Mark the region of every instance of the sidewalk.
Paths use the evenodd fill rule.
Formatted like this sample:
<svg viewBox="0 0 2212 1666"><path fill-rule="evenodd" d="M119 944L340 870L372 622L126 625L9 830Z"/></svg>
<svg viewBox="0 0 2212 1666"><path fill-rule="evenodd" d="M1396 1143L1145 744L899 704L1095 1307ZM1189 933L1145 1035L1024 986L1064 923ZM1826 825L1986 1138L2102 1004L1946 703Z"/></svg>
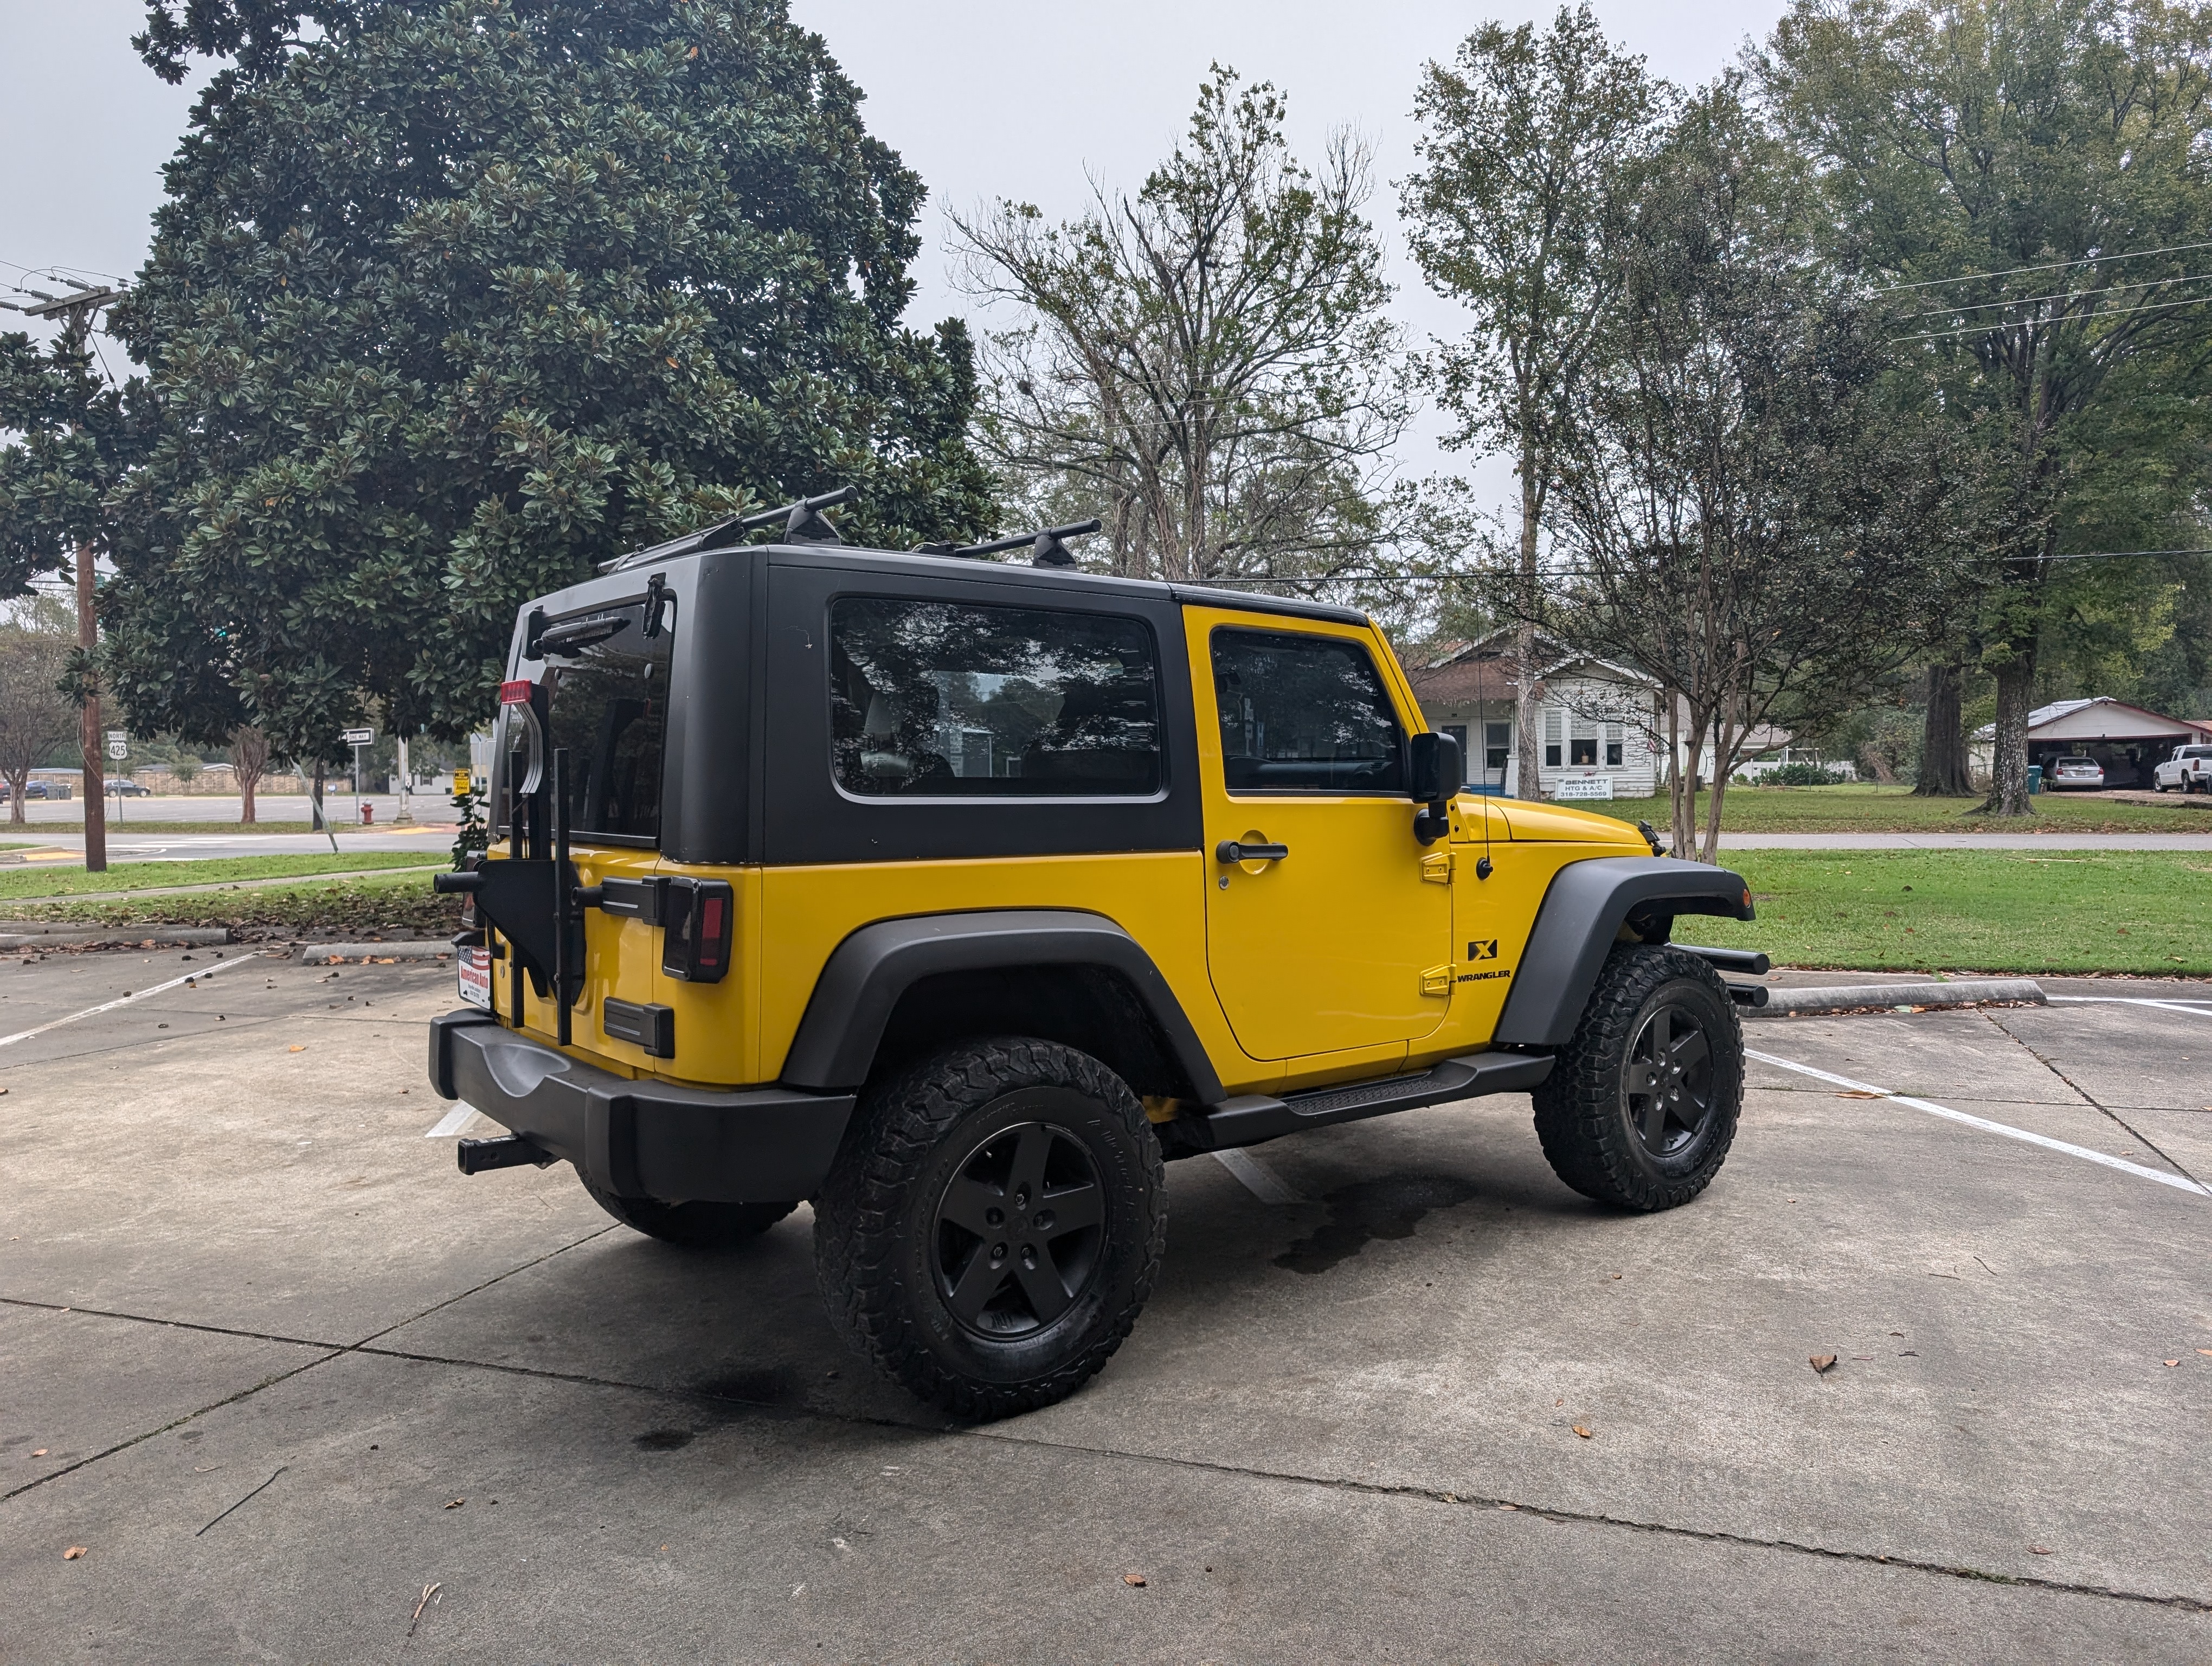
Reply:
<svg viewBox="0 0 2212 1666"><path fill-rule="evenodd" d="M2012 850L2212 851L2212 831L2185 833L2137 833L2053 832L2045 834L1860 833L1732 833L1723 830L1719 842L1722 849L1897 850L1913 849Z"/></svg>

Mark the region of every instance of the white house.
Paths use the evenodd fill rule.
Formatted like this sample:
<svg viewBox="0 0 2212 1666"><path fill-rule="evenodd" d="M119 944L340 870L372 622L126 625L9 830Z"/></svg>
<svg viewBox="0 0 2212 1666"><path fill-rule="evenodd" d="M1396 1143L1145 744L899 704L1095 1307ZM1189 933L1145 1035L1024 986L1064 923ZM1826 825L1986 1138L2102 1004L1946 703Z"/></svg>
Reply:
<svg viewBox="0 0 2212 1666"><path fill-rule="evenodd" d="M1518 671L1511 632L1500 632L1475 642L1447 642L1407 660L1407 676L1431 727L1461 740L1471 787L1495 793L1547 798L1643 798L1663 790L1664 700L1655 680L1639 671L1591 657L1570 655L1540 639L1536 674L1541 687L1542 761L1537 793L1522 793L1513 731Z"/></svg>
<svg viewBox="0 0 2212 1666"><path fill-rule="evenodd" d="M2059 756L2090 756L2103 766L2106 787L2148 786L2154 763L2170 756L2175 745L2212 739L2212 726L2170 717L2106 696L2056 702L2032 711L2027 726L2027 762L2047 768ZM1993 767L1995 724L1982 725L1972 736L1969 754L1972 769L1986 775Z"/></svg>

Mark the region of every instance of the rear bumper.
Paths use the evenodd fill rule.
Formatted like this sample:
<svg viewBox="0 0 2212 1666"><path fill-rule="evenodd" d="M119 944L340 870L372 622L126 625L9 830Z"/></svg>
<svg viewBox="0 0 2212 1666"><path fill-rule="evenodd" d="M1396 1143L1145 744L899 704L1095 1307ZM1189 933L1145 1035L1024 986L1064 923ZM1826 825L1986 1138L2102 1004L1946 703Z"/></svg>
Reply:
<svg viewBox="0 0 2212 1666"><path fill-rule="evenodd" d="M429 1041L429 1079L441 1096L465 1101L490 1119L574 1165L588 1183L615 1195L665 1201L783 1202L813 1196L830 1166L854 1104L854 1095L811 1093L778 1087L720 1091L629 1079L586 1065L547 1045L507 1031L480 1011L464 1009L432 1019Z"/></svg>

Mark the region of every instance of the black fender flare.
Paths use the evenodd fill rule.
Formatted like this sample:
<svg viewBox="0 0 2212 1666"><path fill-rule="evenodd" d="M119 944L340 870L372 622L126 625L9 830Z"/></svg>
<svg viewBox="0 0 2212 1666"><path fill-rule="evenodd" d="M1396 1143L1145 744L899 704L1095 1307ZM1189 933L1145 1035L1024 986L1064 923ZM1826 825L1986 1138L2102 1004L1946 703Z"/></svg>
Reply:
<svg viewBox="0 0 2212 1666"><path fill-rule="evenodd" d="M1663 913L1720 915L1748 921L1755 917L1747 884L1730 870L1673 858L1621 857L1572 860L1556 873L1540 907L1498 1027L1492 1045L1559 1046L1570 1040L1623 924L1632 911L1653 903L1664 904Z"/></svg>
<svg viewBox="0 0 2212 1666"><path fill-rule="evenodd" d="M820 973L779 1079L787 1086L848 1091L866 1081L889 1019L905 991L921 979L945 973L1047 965L1099 967L1121 974L1158 1025L1174 1058L1203 1104L1217 1103L1227 1097L1208 1055L1170 985L1143 947L1123 927L1104 916L1074 909L972 910L881 921L855 930L834 950Z"/></svg>

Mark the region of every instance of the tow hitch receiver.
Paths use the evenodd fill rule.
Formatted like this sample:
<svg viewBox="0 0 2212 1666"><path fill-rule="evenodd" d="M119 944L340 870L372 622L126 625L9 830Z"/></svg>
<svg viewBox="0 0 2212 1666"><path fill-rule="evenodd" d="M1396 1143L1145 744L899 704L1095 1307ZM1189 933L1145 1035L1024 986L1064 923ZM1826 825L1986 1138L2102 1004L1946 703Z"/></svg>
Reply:
<svg viewBox="0 0 2212 1666"><path fill-rule="evenodd" d="M543 1169L559 1159L521 1136L509 1134L489 1139L461 1139L457 1152L459 1170L464 1174L472 1175L500 1169L532 1164Z"/></svg>

